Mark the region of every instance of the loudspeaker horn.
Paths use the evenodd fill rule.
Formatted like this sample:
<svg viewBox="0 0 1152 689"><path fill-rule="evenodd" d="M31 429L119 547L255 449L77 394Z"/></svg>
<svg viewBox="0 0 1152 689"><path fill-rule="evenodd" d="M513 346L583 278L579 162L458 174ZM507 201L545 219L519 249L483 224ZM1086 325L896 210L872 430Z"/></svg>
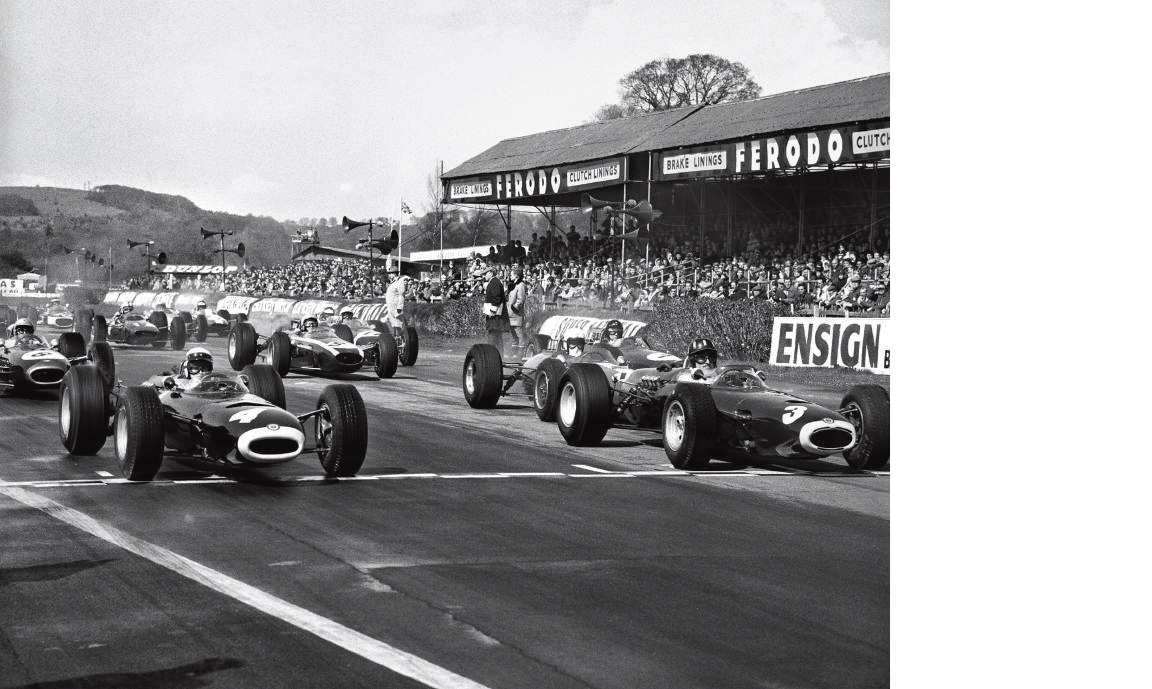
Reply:
<svg viewBox="0 0 1152 689"><path fill-rule="evenodd" d="M167 257L166 252L161 251L156 257L156 263L160 265L165 265L167 262Z"/></svg>
<svg viewBox="0 0 1152 689"><path fill-rule="evenodd" d="M663 212L653 208L649 201L645 200L632 207L622 209L618 211L621 214L632 216L645 223L649 223L661 217Z"/></svg>
<svg viewBox="0 0 1152 689"><path fill-rule="evenodd" d="M246 251L244 243L240 242L237 246L235 252L239 257L243 258L245 255L245 251Z"/></svg>
<svg viewBox="0 0 1152 689"><path fill-rule="evenodd" d="M216 233L208 231L205 228L201 227L200 232L203 238L206 239L215 235Z"/></svg>
<svg viewBox="0 0 1152 689"><path fill-rule="evenodd" d="M581 212L588 213L605 207L612 208L619 203L595 198L587 193L581 194Z"/></svg>
<svg viewBox="0 0 1152 689"><path fill-rule="evenodd" d="M150 243L147 241L137 242L130 239L127 239L128 248L134 248L138 246L144 246Z"/></svg>
<svg viewBox="0 0 1152 689"><path fill-rule="evenodd" d="M356 221L351 219L344 215L342 219L342 224L346 232L356 228L369 225L371 221Z"/></svg>

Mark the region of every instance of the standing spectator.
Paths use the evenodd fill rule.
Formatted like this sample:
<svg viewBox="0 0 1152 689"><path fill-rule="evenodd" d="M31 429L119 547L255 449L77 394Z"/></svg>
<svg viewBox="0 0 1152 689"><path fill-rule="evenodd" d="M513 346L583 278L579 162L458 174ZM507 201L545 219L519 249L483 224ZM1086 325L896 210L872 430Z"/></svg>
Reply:
<svg viewBox="0 0 1152 689"><path fill-rule="evenodd" d="M507 320L504 287L497 275L494 267L490 266L485 270L485 277L487 281L484 291L484 303L482 309L485 319L489 343L502 352L502 334Z"/></svg>
<svg viewBox="0 0 1152 689"><path fill-rule="evenodd" d="M404 309L405 293L410 280L409 276L401 276L388 287L386 295L387 318L395 337L400 337L404 326Z"/></svg>
<svg viewBox="0 0 1152 689"><path fill-rule="evenodd" d="M507 300L509 327L513 341L515 358L522 358L527 348L528 342L524 328L524 322L526 303L527 289L523 279L523 270L517 266L512 273L512 279L509 284L507 292Z"/></svg>

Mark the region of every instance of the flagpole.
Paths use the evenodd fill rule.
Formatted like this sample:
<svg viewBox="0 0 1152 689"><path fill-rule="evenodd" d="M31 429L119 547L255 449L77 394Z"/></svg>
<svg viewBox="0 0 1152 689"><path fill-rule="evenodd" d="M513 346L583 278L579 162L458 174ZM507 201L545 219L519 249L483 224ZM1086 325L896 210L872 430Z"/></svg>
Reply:
<svg viewBox="0 0 1152 689"><path fill-rule="evenodd" d="M404 212L403 214L404 202L401 196L399 223L398 241L397 250L397 257L398 261L397 268L397 272L398 276L403 275L403 253L402 249L403 239L403 226Z"/></svg>
<svg viewBox="0 0 1152 689"><path fill-rule="evenodd" d="M442 295L444 288L444 280L443 265L444 259L443 252L444 248L443 243L443 218L444 206L442 202L440 205L439 220L440 250L440 264L439 268L440 272L440 281ZM439 166L440 178L443 178L443 160L439 160Z"/></svg>

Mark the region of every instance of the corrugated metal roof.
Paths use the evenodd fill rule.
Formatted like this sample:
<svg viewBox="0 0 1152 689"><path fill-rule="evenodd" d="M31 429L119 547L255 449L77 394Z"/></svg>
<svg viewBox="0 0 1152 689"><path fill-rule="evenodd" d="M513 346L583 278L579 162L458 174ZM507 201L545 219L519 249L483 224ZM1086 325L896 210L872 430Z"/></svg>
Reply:
<svg viewBox="0 0 1152 689"><path fill-rule="evenodd" d="M688 146L790 130L814 128L890 117L890 74L883 74L783 93L746 101L717 104L702 108L674 126L653 134L643 142L643 150L657 150Z"/></svg>
<svg viewBox="0 0 1152 689"><path fill-rule="evenodd" d="M695 106L533 134L504 140L445 173L443 179L465 177L478 174L519 170L585 161L633 152L681 147L788 130L886 118L890 117L890 74L883 74L772 95L752 100L701 107Z"/></svg>
<svg viewBox="0 0 1152 689"><path fill-rule="evenodd" d="M445 173L443 178L459 178L477 174L520 170L578 162L614 156L629 152L645 139L664 130L699 107L689 107L583 125L503 140L494 146Z"/></svg>

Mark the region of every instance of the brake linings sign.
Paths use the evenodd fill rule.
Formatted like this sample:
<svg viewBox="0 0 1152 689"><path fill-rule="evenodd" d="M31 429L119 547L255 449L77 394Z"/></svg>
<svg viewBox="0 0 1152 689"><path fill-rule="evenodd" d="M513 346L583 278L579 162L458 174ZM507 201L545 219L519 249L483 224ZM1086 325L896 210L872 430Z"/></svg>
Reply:
<svg viewBox="0 0 1152 689"><path fill-rule="evenodd" d="M470 178L446 181L445 188L447 201L503 201L535 197L589 189L622 183L626 177L626 160L623 156L589 162L478 176Z"/></svg>
<svg viewBox="0 0 1152 689"><path fill-rule="evenodd" d="M890 373L891 318L847 318L779 317L774 319L770 352L770 364L777 366L825 367L840 367L871 371L877 373Z"/></svg>
<svg viewBox="0 0 1152 689"><path fill-rule="evenodd" d="M660 180L726 175L756 174L779 170L879 159L890 156L890 126L879 128L861 128L845 127L777 136L756 137L748 140L658 152L653 161L653 179Z"/></svg>

